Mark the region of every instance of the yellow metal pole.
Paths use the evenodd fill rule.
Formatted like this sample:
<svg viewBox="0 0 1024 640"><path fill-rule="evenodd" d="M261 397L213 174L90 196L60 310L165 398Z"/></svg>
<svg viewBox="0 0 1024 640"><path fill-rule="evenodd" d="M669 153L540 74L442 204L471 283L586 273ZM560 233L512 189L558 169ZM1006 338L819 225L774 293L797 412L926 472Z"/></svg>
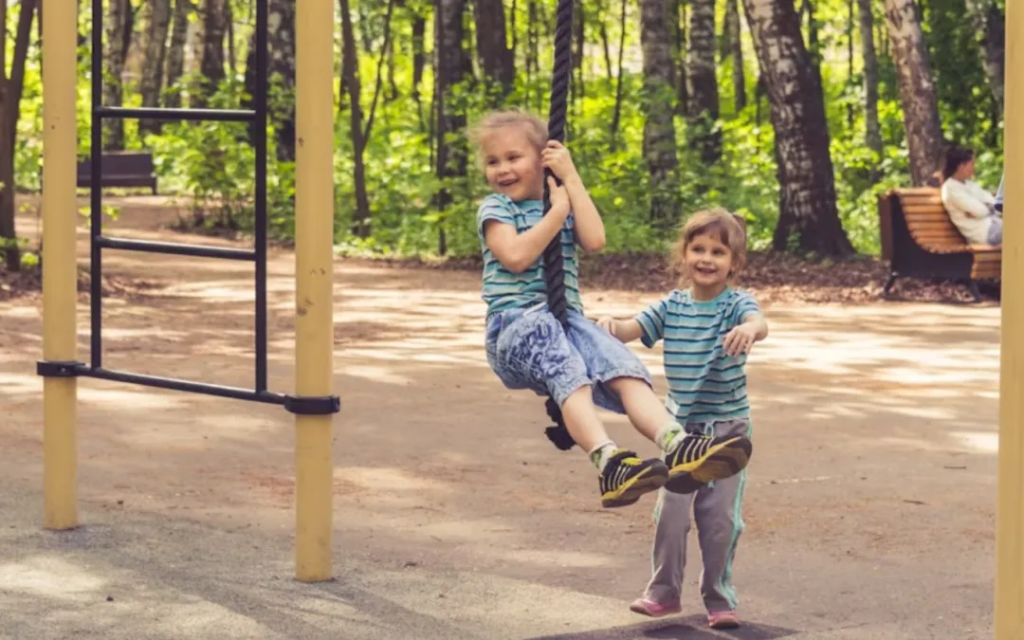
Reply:
<svg viewBox="0 0 1024 640"><path fill-rule="evenodd" d="M49 361L74 361L76 357L76 231L77 211L75 190L76 136L76 5L74 0L43 0L43 15L45 37L43 75L43 160L44 192L42 197L43 241L43 359ZM44 382L44 519L46 528L60 530L78 526L76 405L77 386L75 377L45 377Z"/></svg>
<svg viewBox="0 0 1024 640"><path fill-rule="evenodd" d="M1024 165L1024 0L1006 0L1005 151L1005 204L1001 310L1000 421L996 558L995 636L997 640L1019 640L1024 638L1024 440L1022 434L1024 415L1024 283Z"/></svg>
<svg viewBox="0 0 1024 640"><path fill-rule="evenodd" d="M333 231L333 47L334 5L332 0L297 0L296 19L296 395L300 397L322 397L331 395L333 346L332 269ZM296 579L305 582L325 581L332 577L332 415L296 415Z"/></svg>

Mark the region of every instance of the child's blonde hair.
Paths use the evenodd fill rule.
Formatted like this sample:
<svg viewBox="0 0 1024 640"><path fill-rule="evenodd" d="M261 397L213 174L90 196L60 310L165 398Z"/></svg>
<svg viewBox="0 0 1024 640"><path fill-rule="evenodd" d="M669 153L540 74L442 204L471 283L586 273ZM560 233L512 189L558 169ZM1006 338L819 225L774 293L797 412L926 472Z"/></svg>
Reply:
<svg viewBox="0 0 1024 640"><path fill-rule="evenodd" d="M478 158L482 153L482 148L491 136L507 128L518 128L526 135L529 142L539 151L546 146L548 138L548 128L546 122L533 114L517 108L512 108L501 110L493 111L484 115L469 129L468 136L471 143L476 147Z"/></svg>
<svg viewBox="0 0 1024 640"><path fill-rule="evenodd" d="M696 237L707 234L717 236L720 241L731 249L732 259L730 278L738 273L746 266L747 252L747 243L744 218L719 207L696 212L682 226L678 239L673 245L672 264L685 278L684 264L687 248Z"/></svg>

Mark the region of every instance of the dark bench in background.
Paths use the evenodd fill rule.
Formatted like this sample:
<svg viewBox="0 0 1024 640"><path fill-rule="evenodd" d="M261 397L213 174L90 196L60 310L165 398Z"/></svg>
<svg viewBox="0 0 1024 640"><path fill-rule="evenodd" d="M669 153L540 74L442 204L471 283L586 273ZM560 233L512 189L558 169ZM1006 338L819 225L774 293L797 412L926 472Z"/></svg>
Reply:
<svg viewBox="0 0 1024 640"><path fill-rule="evenodd" d="M108 152L103 154L101 165L102 174L100 187L146 187L151 189L153 195L157 195L157 179L152 154L148 152L130 151L126 152ZM77 164L77 187L88 188L92 187L91 172L91 159L87 158Z"/></svg>
<svg viewBox="0 0 1024 640"><path fill-rule="evenodd" d="M1001 277L1001 246L969 244L952 222L941 200L941 190L931 187L892 189L880 197L879 207L882 259L890 261L890 275L884 287L884 295L888 295L898 276L951 280L965 283L976 302L982 299L978 285L979 281L999 281Z"/></svg>

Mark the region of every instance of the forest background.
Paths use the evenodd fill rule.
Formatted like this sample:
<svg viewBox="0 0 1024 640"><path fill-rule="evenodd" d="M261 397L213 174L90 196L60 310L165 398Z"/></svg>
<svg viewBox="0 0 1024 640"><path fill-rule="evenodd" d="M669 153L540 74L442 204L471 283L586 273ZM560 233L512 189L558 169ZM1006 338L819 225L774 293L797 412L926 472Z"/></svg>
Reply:
<svg viewBox="0 0 1024 640"><path fill-rule="evenodd" d="M994 191L1002 171L1004 0L609 0L576 0L567 142L607 225L607 253L664 253L685 216L705 206L722 205L746 217L753 250L783 252L816 262L879 254L878 196L889 188L925 183L939 167L944 146L955 142L976 149L980 184ZM488 109L514 105L548 117L556 0L338 0L335 46L335 241L340 253L461 257L479 254L474 212L487 189L465 137L466 126ZM107 106L251 108L255 84L254 3L250 0L104 0L103 102ZM192 229L246 235L253 229L254 151L248 124L111 120L104 129L104 151L143 150L153 153L161 195L180 196L189 203L181 224ZM15 194L40 190L42 108L40 0L20 0L3 5L4 40L0 45L0 236L8 272L38 264L35 248L15 229ZM272 237L287 244L294 235L294 1L269 0L268 210ZM79 3L79 160L90 153L91 5Z"/></svg>

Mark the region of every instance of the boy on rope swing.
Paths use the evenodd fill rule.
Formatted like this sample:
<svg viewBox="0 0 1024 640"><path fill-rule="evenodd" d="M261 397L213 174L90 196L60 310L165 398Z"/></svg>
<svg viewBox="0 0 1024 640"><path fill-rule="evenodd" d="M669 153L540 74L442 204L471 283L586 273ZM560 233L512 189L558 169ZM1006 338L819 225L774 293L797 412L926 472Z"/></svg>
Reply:
<svg viewBox="0 0 1024 640"><path fill-rule="evenodd" d="M584 250L599 251L604 245L604 225L565 147L548 137L546 124L537 117L515 110L493 112L482 118L469 134L482 160L485 177L493 193L483 200L477 213L477 227L484 259L482 299L487 303L486 346L488 361L497 376L509 389L531 389L539 395L548 395L560 406L568 431L598 469L602 505L607 508L633 505L643 494L663 488L671 492L687 493L710 481L733 476L746 467L751 453L751 441L741 434L718 437L686 433L654 393L649 372L630 349L584 316L578 285L577 242ZM548 310L541 255L556 235L561 237L565 267L565 286L569 312L568 331ZM596 411L596 406L627 415L637 430L661 448L662 458L641 459L635 452L618 448L608 435ZM543 194L545 169L549 169L563 183L560 187L549 177L551 210L544 216Z"/></svg>

